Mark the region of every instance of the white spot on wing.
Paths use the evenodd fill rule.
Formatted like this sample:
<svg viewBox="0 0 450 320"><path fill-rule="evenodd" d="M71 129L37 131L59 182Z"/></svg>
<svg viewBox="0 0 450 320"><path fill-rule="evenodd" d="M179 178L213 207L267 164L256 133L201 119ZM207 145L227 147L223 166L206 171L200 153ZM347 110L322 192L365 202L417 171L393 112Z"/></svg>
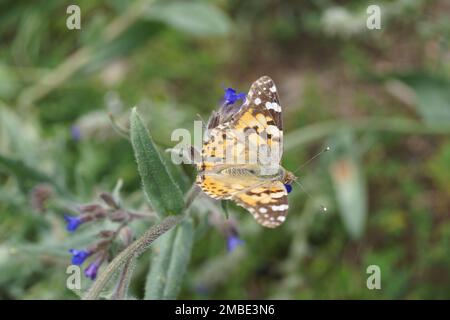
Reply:
<svg viewBox="0 0 450 320"><path fill-rule="evenodd" d="M266 102L265 107L270 110L271 109L277 112L281 112L281 106L279 105L275 102Z"/></svg>
<svg viewBox="0 0 450 320"><path fill-rule="evenodd" d="M285 192L274 192L276 193L272 193L271 196L273 198L280 198L284 196L285 194Z"/></svg>
<svg viewBox="0 0 450 320"><path fill-rule="evenodd" d="M284 211L288 209L288 205L287 204L284 204L280 205L274 205L270 208L274 211Z"/></svg>

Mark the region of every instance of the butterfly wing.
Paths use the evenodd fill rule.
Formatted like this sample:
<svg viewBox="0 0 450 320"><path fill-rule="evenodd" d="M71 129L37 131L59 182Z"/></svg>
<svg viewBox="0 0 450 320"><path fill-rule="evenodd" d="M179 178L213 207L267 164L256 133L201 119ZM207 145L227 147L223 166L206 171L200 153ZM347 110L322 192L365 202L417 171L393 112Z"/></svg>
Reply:
<svg viewBox="0 0 450 320"><path fill-rule="evenodd" d="M239 193L252 188L261 184L262 183L255 178L249 177L232 177L223 174L211 172L202 172L197 175L196 184L200 186L205 193L209 196L214 199L223 200L228 200L233 198L233 196Z"/></svg>
<svg viewBox="0 0 450 320"><path fill-rule="evenodd" d="M239 132L244 132L248 137L250 146L258 146L257 163L264 165L270 165L279 164L281 160L283 148L283 129L281 107L276 87L272 79L267 76L263 76L253 83L251 87L244 103L238 113L232 117L230 127ZM263 159L264 155L268 155L267 159Z"/></svg>
<svg viewBox="0 0 450 320"><path fill-rule="evenodd" d="M238 165L253 163L264 165L277 165L281 162L283 143L283 137L281 108L276 87L273 81L268 76L263 76L253 83L244 103L233 116L221 117L222 110L213 114L208 124L208 128L202 148L202 161L197 165L200 172L208 170L219 164ZM221 123L222 118L227 119L227 122ZM226 107L222 106L221 110Z"/></svg>
<svg viewBox="0 0 450 320"><path fill-rule="evenodd" d="M232 198L238 205L243 207L251 213L258 223L266 227L273 228L277 227L285 221L288 210L288 200L286 188L284 186L280 181L275 181L235 194Z"/></svg>
<svg viewBox="0 0 450 320"><path fill-rule="evenodd" d="M285 219L288 207L287 192L283 184L279 181L262 181L256 177L228 176L220 173L223 168L232 167L241 167L253 161L261 168L272 167L278 168L282 154L283 138L281 108L276 87L273 81L267 76L263 76L253 83L243 105L235 111L234 115L221 117L221 111L214 113L208 124L208 129L202 149L202 161L197 165L198 173L196 182L206 194L215 199L231 199L252 213L256 220L264 226L273 228L279 226ZM227 119L224 123L222 119Z"/></svg>
<svg viewBox="0 0 450 320"><path fill-rule="evenodd" d="M247 95L246 100L234 118L238 120L246 112L248 108L252 108L257 111L262 112L270 121L269 125L275 125L281 130L283 129L280 103L277 89L272 79L267 76L263 76L256 80L252 85Z"/></svg>

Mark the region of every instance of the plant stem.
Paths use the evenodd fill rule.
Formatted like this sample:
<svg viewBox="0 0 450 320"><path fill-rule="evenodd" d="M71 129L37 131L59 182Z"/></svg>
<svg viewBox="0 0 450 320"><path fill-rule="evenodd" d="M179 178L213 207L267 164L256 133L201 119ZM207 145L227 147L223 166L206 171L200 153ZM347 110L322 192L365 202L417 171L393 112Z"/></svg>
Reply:
<svg viewBox="0 0 450 320"><path fill-rule="evenodd" d="M127 293L129 285L136 263L136 259L132 258L124 265L124 266L119 279L118 284L114 293L111 298L113 300L122 300L127 298Z"/></svg>
<svg viewBox="0 0 450 320"><path fill-rule="evenodd" d="M158 224L153 226L148 230L139 238L117 255L99 276L92 286L83 297L84 300L91 300L98 299L102 290L111 278L118 270L132 259L136 259L159 237L182 221L185 216L185 212L189 208L193 201L199 193L199 188L195 185L193 185L186 195L184 208L180 214L176 215L172 215L165 218Z"/></svg>
<svg viewBox="0 0 450 320"><path fill-rule="evenodd" d="M91 300L98 299L101 291L118 269L127 263L131 259L136 258L145 251L145 249L149 246L160 236L178 224L183 219L184 215L179 215L175 216L169 216L164 219L158 224L153 226L147 231L137 240L117 255L113 260L100 275L98 279L94 283L83 298L85 300Z"/></svg>

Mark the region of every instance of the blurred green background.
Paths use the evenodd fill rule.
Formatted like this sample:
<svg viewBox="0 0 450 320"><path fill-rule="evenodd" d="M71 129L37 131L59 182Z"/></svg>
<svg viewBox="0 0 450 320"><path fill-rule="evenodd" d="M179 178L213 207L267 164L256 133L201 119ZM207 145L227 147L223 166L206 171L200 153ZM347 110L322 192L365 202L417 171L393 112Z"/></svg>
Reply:
<svg viewBox="0 0 450 320"><path fill-rule="evenodd" d="M277 85L284 112L285 142L284 166L292 171L328 144L333 150L298 172L299 179L312 195L311 199L296 185L289 197L291 208L285 224L273 230L260 227L249 214L231 205L230 210L244 244L230 254L226 249L226 238L215 225L198 225L192 254L179 298L256 299L260 298L307 299L450 299L450 26L448 1L403 0L370 2L360 1L231 0L203 1L1 1L0 9L0 299L77 299L77 295L66 288L66 268L70 263L69 249L91 243L98 226L83 226L74 235L65 231L62 206L97 201L99 192L112 190L118 179L123 179L122 201L135 210L147 208L130 143L114 130L107 115L112 112L119 126L126 126L131 108L137 105L157 144L164 150L174 145L169 136L176 127L192 129L198 113L205 119L219 104L225 86L246 92L253 81L264 74L272 77ZM142 298L150 252L140 258L131 285L132 296ZM367 5L378 4L381 8L381 30L366 29ZM66 7L76 3L81 9L81 30L68 30ZM381 267L381 290L369 290L366 286L368 265ZM137 236L149 226L143 221L132 226ZM195 170L187 165L180 168L193 181ZM221 218L220 205L203 211ZM49 189L52 206L41 202ZM329 207L326 213L319 211L320 203ZM92 283L84 277L83 287Z"/></svg>

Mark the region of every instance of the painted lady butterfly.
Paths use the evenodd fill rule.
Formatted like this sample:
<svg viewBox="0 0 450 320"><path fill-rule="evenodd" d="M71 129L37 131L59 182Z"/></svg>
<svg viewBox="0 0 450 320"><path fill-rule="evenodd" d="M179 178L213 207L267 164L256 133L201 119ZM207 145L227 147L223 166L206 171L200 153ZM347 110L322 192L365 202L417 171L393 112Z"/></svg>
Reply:
<svg viewBox="0 0 450 320"><path fill-rule="evenodd" d="M206 194L215 199L232 200L249 211L259 223L266 227L273 228L277 227L285 221L288 210L288 192L289 184L297 178L280 165L283 143L282 118L281 108L275 84L269 77L263 76L253 83L242 105L224 103L218 111L213 113L208 123L203 143L201 161L197 165L198 173L196 182Z"/></svg>

